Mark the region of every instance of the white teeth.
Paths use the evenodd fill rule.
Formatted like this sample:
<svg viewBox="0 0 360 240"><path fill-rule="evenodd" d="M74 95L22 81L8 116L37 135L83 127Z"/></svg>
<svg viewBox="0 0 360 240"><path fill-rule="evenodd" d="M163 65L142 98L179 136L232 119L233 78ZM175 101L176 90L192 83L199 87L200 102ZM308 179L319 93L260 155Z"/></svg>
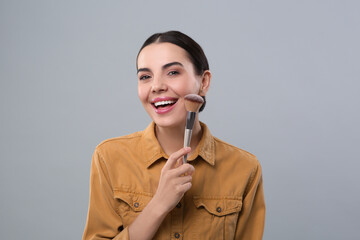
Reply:
<svg viewBox="0 0 360 240"><path fill-rule="evenodd" d="M162 101L156 102L154 103L155 107L157 107L163 105L172 104L176 102L176 101L169 100L167 101Z"/></svg>

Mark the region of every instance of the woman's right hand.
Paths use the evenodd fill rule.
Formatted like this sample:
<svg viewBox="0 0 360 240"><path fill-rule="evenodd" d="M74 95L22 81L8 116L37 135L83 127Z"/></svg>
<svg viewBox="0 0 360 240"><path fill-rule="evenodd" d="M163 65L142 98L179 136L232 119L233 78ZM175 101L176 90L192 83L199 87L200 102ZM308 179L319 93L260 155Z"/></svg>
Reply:
<svg viewBox="0 0 360 240"><path fill-rule="evenodd" d="M161 174L157 190L153 198L153 200L162 212L167 214L169 212L175 207L184 195L191 187L192 175L195 170L193 166L187 163L178 165L177 163L182 163L182 157L187 154L191 151L191 147L187 147L181 149L178 151L171 154L161 171Z"/></svg>

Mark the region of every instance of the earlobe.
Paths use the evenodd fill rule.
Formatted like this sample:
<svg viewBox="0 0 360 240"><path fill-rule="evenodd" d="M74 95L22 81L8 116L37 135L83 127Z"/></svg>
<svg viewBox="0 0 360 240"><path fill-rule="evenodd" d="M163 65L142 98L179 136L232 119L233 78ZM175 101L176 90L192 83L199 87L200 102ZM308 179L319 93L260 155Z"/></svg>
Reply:
<svg viewBox="0 0 360 240"><path fill-rule="evenodd" d="M208 70L204 71L204 72L202 76L200 88L199 93L200 96L205 96L210 86L211 78L211 72Z"/></svg>

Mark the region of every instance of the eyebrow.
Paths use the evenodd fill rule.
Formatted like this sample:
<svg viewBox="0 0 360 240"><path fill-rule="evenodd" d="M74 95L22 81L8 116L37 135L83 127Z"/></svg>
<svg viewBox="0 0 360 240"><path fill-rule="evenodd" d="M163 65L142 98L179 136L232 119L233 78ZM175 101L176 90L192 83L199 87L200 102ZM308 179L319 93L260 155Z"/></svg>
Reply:
<svg viewBox="0 0 360 240"><path fill-rule="evenodd" d="M150 73L150 69L148 68L141 68L137 70L137 74L138 73L142 71L149 71Z"/></svg>
<svg viewBox="0 0 360 240"><path fill-rule="evenodd" d="M180 65L178 66L184 67L182 66L184 65L179 62L170 62L172 63L168 63L162 66L162 68L163 70L170 67L176 65ZM152 71L148 68L140 68L137 70L137 74L138 73L142 71L146 71L150 72Z"/></svg>
<svg viewBox="0 0 360 240"><path fill-rule="evenodd" d="M178 65L182 67L183 67L183 63L182 65L180 62L173 62L165 64L162 68L163 70L170 67L174 65Z"/></svg>

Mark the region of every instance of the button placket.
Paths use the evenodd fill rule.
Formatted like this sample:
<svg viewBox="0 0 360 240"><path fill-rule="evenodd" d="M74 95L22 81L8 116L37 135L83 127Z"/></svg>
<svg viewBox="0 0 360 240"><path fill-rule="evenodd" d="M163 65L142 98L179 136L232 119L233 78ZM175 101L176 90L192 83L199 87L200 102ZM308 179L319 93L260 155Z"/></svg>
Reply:
<svg viewBox="0 0 360 240"><path fill-rule="evenodd" d="M171 212L171 223L172 239L183 239L183 211L184 209L183 204L184 206L183 199L182 199Z"/></svg>

